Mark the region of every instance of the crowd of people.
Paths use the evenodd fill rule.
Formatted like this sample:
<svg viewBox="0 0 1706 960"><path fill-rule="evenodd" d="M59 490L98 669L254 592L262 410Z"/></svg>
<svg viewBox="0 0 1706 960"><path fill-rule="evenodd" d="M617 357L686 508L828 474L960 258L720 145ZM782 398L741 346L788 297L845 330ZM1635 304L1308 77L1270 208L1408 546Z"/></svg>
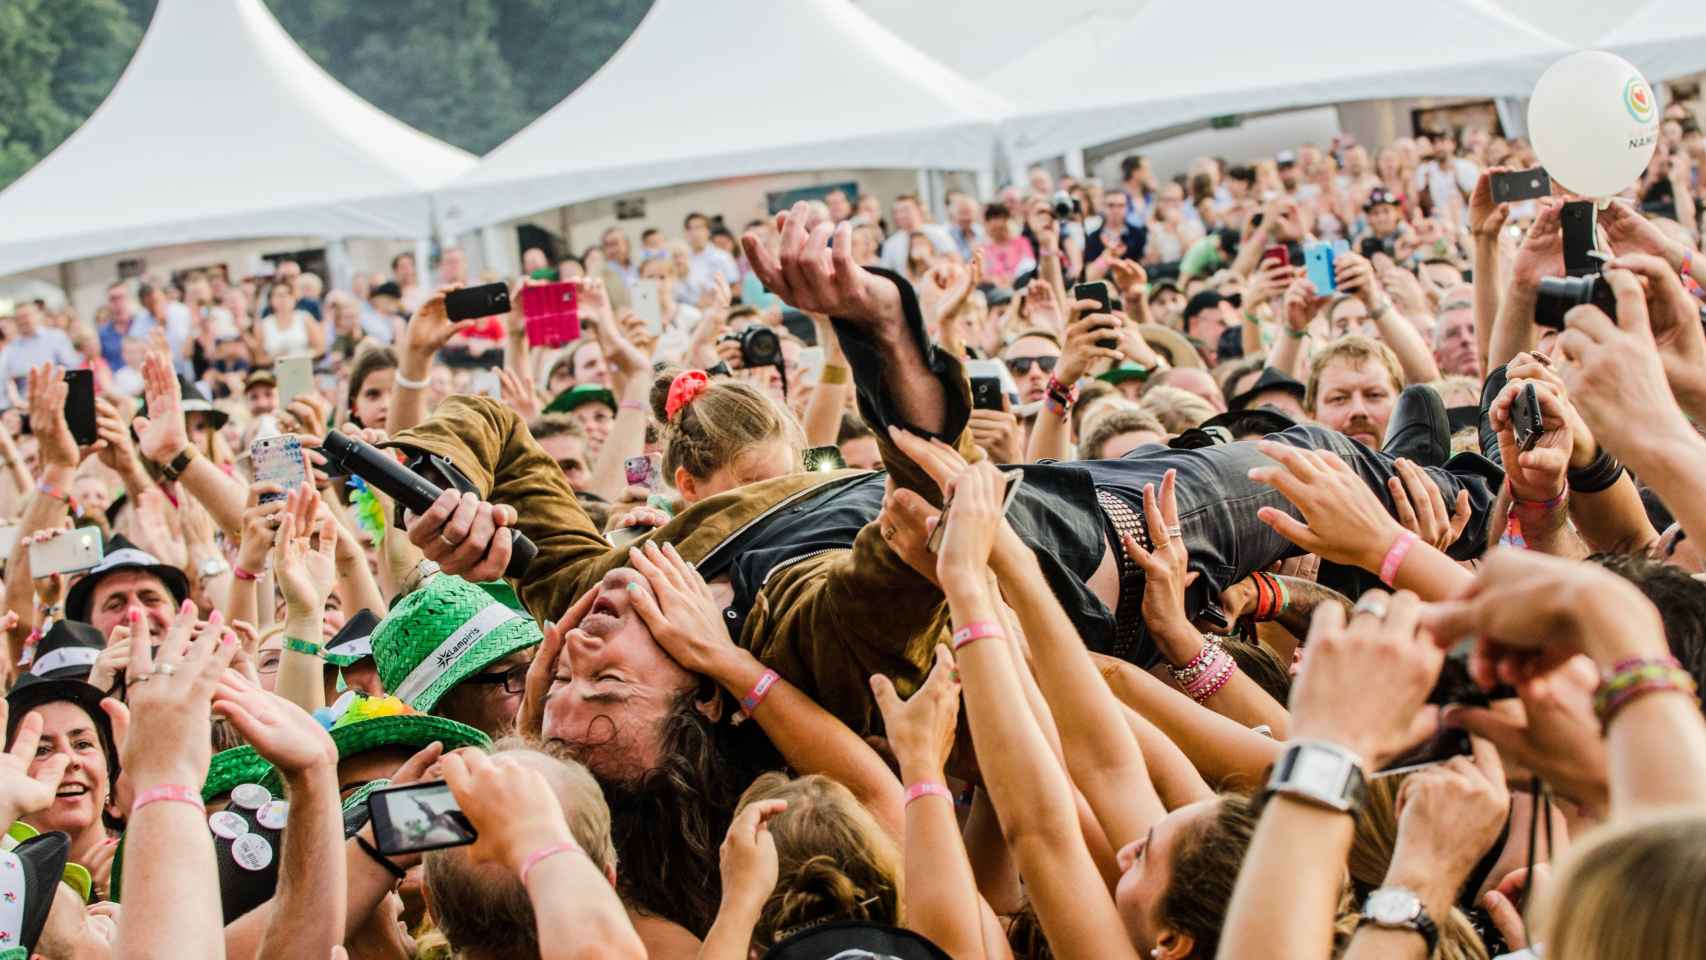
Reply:
<svg viewBox="0 0 1706 960"><path fill-rule="evenodd" d="M0 778L0 959L697 957L1646 958L1706 955L1706 727L1697 693L1706 663L1706 502L1694 484L1706 461L1706 315L1700 282L1706 141L1688 104L1671 105L1648 173L1596 212L1597 264L1564 291L1567 193L1497 204L1491 178L1537 163L1528 144L1474 129L1430 132L1372 150L1343 138L1239 165L1207 157L1167 180L1133 155L1116 183L1032 171L991 198L951 192L940 223L918 197L827 196L750 224L694 212L677 231L611 229L580 253L526 249L520 277L472 276L461 249L444 248L430 284L409 254L339 290L289 260L265 277L201 272L113 284L95 317L23 302L3 321L0 476L6 495ZM333 436L375 446L444 491L427 509L405 510L326 446ZM571 282L581 337L549 347L530 334L525 289ZM510 313L453 320L446 295L492 280L510 285ZM92 378L94 436L72 426Z"/></svg>

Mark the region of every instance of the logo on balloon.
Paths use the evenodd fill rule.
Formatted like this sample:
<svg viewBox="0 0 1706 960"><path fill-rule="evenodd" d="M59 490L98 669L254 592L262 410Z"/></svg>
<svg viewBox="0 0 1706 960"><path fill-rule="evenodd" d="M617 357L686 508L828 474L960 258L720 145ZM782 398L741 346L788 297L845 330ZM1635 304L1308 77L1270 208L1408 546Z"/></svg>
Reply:
<svg viewBox="0 0 1706 960"><path fill-rule="evenodd" d="M1624 87L1624 104L1633 119L1639 123L1650 123L1654 116L1654 108L1653 97L1647 85L1640 76L1631 76Z"/></svg>

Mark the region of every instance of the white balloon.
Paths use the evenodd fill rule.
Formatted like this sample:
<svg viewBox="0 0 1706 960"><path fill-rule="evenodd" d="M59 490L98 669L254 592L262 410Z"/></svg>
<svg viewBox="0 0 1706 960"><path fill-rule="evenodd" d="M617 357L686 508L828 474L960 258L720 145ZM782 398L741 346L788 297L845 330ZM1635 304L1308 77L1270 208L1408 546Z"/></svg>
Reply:
<svg viewBox="0 0 1706 960"><path fill-rule="evenodd" d="M1562 58L1545 71L1535 87L1528 110L1529 133L1540 162L1554 180L1573 193L1588 197L1610 197L1632 185L1643 174L1655 149L1661 121L1657 101L1647 81L1633 65L1616 55L1599 51L1581 51Z"/></svg>

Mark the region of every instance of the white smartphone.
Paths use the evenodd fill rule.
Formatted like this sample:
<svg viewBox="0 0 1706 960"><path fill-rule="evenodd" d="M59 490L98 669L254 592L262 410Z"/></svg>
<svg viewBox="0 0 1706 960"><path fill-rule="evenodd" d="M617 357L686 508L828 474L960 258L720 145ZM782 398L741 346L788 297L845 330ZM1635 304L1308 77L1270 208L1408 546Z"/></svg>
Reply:
<svg viewBox="0 0 1706 960"><path fill-rule="evenodd" d="M293 490L307 482L311 474L298 437L292 434L282 434L258 439L251 446L251 468L254 483L272 482L279 485L283 492L262 494L258 501L264 503L283 499Z"/></svg>
<svg viewBox="0 0 1706 960"><path fill-rule="evenodd" d="M646 323L648 331L654 336L662 335L662 314L659 285L654 281L644 280L635 285L631 292L632 307L635 313Z"/></svg>
<svg viewBox="0 0 1706 960"><path fill-rule="evenodd" d="M18 528L15 522L0 523L0 564L4 564L10 556L18 538Z"/></svg>
<svg viewBox="0 0 1706 960"><path fill-rule="evenodd" d="M800 376L808 380L814 381L818 378L825 363L825 353L823 347L807 347L800 350L798 356L798 365Z"/></svg>
<svg viewBox="0 0 1706 960"><path fill-rule="evenodd" d="M471 389L474 394L502 400L502 387L500 375L496 369L483 369L474 371L471 377Z"/></svg>
<svg viewBox="0 0 1706 960"><path fill-rule="evenodd" d="M104 545L99 528L83 527L60 532L53 537L30 545L29 554L32 577L38 578L50 575L83 571L95 567L104 556Z"/></svg>
<svg viewBox="0 0 1706 960"><path fill-rule="evenodd" d="M313 393L315 389L313 370L313 358L308 356L280 357L275 366L278 394L278 410L287 410L291 402L303 395Z"/></svg>

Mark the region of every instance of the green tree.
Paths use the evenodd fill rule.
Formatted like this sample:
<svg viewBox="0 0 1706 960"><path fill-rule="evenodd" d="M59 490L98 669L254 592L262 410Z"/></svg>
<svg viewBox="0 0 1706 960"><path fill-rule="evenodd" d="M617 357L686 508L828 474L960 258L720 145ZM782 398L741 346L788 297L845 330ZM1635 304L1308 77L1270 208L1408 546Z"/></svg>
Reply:
<svg viewBox="0 0 1706 960"><path fill-rule="evenodd" d="M499 0L497 42L511 68L525 108L531 118L543 114L589 79L633 33L652 5L653 0Z"/></svg>
<svg viewBox="0 0 1706 960"><path fill-rule="evenodd" d="M8 0L0 5L0 97L0 186L10 183L69 136L109 93L135 49L141 33L120 0Z"/></svg>

